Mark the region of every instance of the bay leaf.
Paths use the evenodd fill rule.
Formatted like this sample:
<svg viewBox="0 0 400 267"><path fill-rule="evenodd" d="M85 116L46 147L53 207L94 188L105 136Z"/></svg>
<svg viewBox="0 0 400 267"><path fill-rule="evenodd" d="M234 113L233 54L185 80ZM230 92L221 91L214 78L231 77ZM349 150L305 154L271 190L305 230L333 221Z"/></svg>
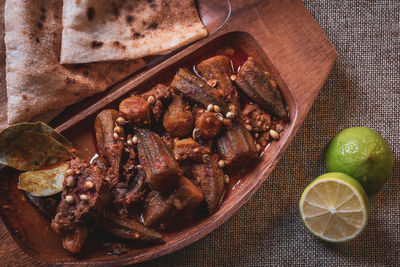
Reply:
<svg viewBox="0 0 400 267"><path fill-rule="evenodd" d="M0 151L4 150L6 147L22 135L26 131L32 131L45 134L52 137L63 145L70 150L74 149L73 148L71 142L67 140L67 139L52 128L46 124L42 122L38 122L34 123L20 123L12 125L5 129L0 133Z"/></svg>
<svg viewBox="0 0 400 267"><path fill-rule="evenodd" d="M64 179L64 175L68 168L69 167L67 163L63 163L54 168L36 171L29 171L22 173L19 177L18 189L24 190L34 196L40 197L53 195L62 191L62 188Z"/></svg>
<svg viewBox="0 0 400 267"><path fill-rule="evenodd" d="M69 149L61 143L52 137L44 133L37 132L37 131L29 130L25 131L15 139L8 138L13 141L3 149L0 149L0 163L16 169L26 171L44 169L69 159L71 155Z"/></svg>

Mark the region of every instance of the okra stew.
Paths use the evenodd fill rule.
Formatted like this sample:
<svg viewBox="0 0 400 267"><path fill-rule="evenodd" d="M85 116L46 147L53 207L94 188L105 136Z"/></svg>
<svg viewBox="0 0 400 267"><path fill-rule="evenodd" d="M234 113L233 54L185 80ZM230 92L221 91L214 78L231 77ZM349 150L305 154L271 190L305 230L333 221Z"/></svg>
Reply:
<svg viewBox="0 0 400 267"><path fill-rule="evenodd" d="M87 235L101 233L122 242L113 252L116 255L124 252L122 239L135 244L151 245L164 243L164 234L171 229L188 225L196 218L215 213L223 200L231 180L237 179L238 170L243 171L260 156L269 143L278 140L288 121L288 113L275 80L257 63L257 59L249 57L237 67L230 56L222 54L207 59L194 66L193 70L178 68L170 83L159 84L142 94L134 94L120 102L118 109L106 109L97 114L94 124L94 136L98 156L89 162L76 157L69 161L60 199L28 197L43 213L52 218L51 228L61 236L64 248L71 253L78 253L83 249Z"/></svg>

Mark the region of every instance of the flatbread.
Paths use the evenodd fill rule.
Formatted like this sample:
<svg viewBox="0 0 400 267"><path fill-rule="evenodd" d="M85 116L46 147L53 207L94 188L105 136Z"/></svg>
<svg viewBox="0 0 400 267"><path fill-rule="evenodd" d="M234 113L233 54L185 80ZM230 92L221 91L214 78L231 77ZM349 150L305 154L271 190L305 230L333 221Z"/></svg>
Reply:
<svg viewBox="0 0 400 267"><path fill-rule="evenodd" d="M0 132L9 126L7 120L7 107L8 101L7 102L6 84L6 64L5 60L6 56L5 54L4 33L5 35L4 26L4 10L5 0L0 0ZM46 123L50 121L65 109L57 109L59 110L50 111L32 118L32 121L41 121Z"/></svg>
<svg viewBox="0 0 400 267"><path fill-rule="evenodd" d="M144 66L144 60L87 64L63 65L59 64L62 30L62 0L20 0L18 1L6 1L4 14L5 28L6 62L6 75L8 106L8 123L11 124L24 121L28 121L35 116L51 110L56 110L77 102L86 97L105 90L108 87Z"/></svg>
<svg viewBox="0 0 400 267"><path fill-rule="evenodd" d="M207 30L202 24L193 0L111 0L64 0L63 13L63 29L61 59L61 63L82 63L106 60L121 60L134 59L150 55L164 54L190 43L207 35Z"/></svg>

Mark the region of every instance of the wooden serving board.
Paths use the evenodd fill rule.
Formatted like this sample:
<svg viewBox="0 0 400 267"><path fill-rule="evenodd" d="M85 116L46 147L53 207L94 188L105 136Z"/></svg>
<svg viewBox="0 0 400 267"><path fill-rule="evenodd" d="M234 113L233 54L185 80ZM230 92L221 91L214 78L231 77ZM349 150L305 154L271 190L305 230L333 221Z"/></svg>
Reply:
<svg viewBox="0 0 400 267"><path fill-rule="evenodd" d="M91 248L83 256L75 257L62 250L60 238L49 229L49 222L25 199L23 194L16 187L17 172L5 167L0 172L0 214L5 224L0 226L0 265L31 265L36 263L64 265L68 264L85 265L123 265L152 259L175 251L194 242L208 234L223 223L245 203L266 179L301 125L328 75L337 56L336 51L300 0L238 0L234 1L210 0L198 0L199 14L210 33L208 37L166 56L150 57L145 59L148 64L146 68L102 94L95 96L69 108L51 124L73 141L80 150L79 136L89 133L93 123L93 118L97 112L105 107L115 106L122 98L136 91L149 89L151 85L165 78L168 73L171 78L178 67L212 55L218 50L228 46L240 49L257 59L276 79L289 109L290 121L280 140L271 144L261 158L259 163L244 176L239 185L230 191L217 212L183 229L166 236L166 244L141 249L129 249L128 253L118 257L109 255L96 246L96 240L89 240L87 246ZM45 232L38 239L38 231Z"/></svg>

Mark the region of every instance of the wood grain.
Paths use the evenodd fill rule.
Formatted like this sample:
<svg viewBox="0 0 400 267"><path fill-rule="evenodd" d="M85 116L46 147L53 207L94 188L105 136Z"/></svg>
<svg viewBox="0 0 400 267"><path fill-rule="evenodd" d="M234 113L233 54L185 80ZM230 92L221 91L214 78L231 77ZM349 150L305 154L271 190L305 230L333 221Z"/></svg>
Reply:
<svg viewBox="0 0 400 267"><path fill-rule="evenodd" d="M230 2L231 9L212 8L208 5L220 5L221 1L213 1L199 1L199 7L202 18L208 18L213 31L209 37L167 56L150 58L148 68L104 94L101 99L96 99L84 106L83 110L70 109L67 116L57 122L59 130L66 132L88 122L94 114L107 105L111 105L134 90L144 88L165 71L170 72L185 60L201 56L204 52L225 42L237 42L246 49L259 57L262 62L276 77L290 111L290 124L281 137L281 141L272 143L258 165L251 170L240 185L225 199L220 209L214 214L193 225L186 228L175 235L167 236L167 244L131 251L118 258L94 254L88 258L77 259L67 254L50 255L26 246L19 233L15 232L14 223L1 207L0 213L15 240L24 251L32 255L35 259L30 258L19 249L3 226L0 227L1 248L0 259L3 265L27 265L50 262L62 265L66 263L92 265L106 264L111 265L123 265L147 260L173 252L202 238L224 222L245 203L266 179L301 125L321 87L326 79L337 56L336 52L325 35L299 0L253 0L249 1L239 0ZM226 21L215 15L213 9L229 18ZM2 195L0 202L2 206L11 197ZM8 185L6 179L2 179L0 186ZM5 194L13 191L6 186ZM1 171L0 176L5 174Z"/></svg>

